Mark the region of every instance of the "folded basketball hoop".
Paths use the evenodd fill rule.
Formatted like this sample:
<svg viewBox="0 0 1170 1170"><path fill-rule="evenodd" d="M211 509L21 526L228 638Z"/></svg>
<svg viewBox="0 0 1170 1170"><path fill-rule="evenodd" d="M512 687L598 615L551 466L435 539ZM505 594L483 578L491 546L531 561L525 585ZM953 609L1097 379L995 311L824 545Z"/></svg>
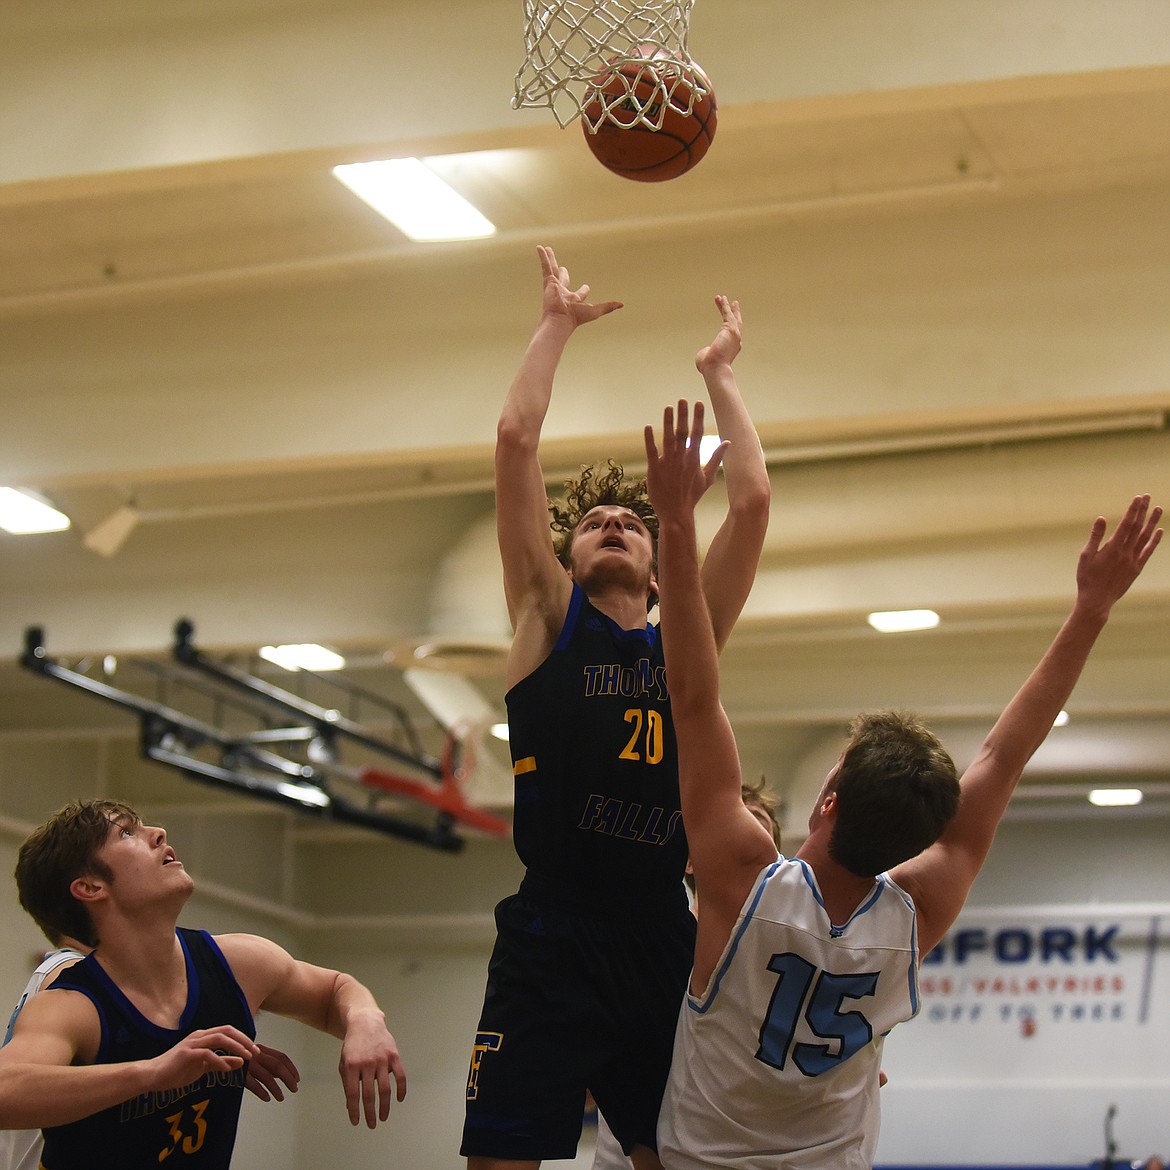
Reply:
<svg viewBox="0 0 1170 1170"><path fill-rule="evenodd" d="M675 106L689 115L695 101L709 94L711 84L687 52L689 20L694 0L651 0L639 4L616 0L525 0L525 36L526 58L516 77L512 108L549 107L562 128L580 117L593 132L603 120L618 121L613 112L620 110L620 124L625 127L640 123L655 131L661 127L663 109L674 99ZM629 77L629 83L616 86L603 84L614 77Z"/></svg>

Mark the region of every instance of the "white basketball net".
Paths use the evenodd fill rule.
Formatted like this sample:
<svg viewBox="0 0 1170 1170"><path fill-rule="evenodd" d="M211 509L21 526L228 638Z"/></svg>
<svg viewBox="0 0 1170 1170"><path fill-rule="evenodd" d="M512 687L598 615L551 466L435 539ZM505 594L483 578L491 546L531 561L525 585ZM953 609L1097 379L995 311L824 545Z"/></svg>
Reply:
<svg viewBox="0 0 1170 1170"><path fill-rule="evenodd" d="M689 115L695 100L710 92L710 83L686 51L689 21L694 0L651 0L639 4L616 0L525 0L525 36L526 58L516 77L512 108L550 107L561 128L581 117L592 133L607 119L628 127L638 122L654 130L660 129L668 102ZM603 93L596 88L599 78L620 77L621 81ZM625 64L637 66L636 70L617 72ZM613 117L613 110L620 108L620 119Z"/></svg>

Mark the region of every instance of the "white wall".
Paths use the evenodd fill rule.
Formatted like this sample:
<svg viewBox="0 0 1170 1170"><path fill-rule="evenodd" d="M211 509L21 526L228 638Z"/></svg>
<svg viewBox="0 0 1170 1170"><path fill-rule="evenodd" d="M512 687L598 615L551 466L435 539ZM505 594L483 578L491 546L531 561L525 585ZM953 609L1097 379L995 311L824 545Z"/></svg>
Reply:
<svg viewBox="0 0 1170 1170"><path fill-rule="evenodd" d="M1105 1154L1104 1117L1112 1104L1118 1158L1144 1157L1170 1148L1166 1112L1170 1083L1165 1057L1170 1036L1170 871L1166 864L1167 818L1144 820L1104 813L1093 819L1003 825L989 862L949 938L952 950L943 963L923 965L923 1009L919 1018L897 1029L886 1042L884 1066L891 1080L882 1093L883 1122L878 1161L897 1165L1085 1164ZM956 963L952 949L957 931L984 930L989 950ZM1069 932L1076 940L1067 950L1036 951L1026 960L1027 938L1037 943L1044 930ZM950 993L928 987L931 981L950 977ZM1013 932L996 956L994 933Z"/></svg>

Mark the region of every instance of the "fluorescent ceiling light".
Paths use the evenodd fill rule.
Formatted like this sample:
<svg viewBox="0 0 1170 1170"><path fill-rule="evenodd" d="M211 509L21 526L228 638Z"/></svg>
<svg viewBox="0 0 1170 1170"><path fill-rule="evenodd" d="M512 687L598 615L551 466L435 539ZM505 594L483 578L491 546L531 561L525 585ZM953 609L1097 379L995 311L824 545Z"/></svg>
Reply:
<svg viewBox="0 0 1170 1170"><path fill-rule="evenodd" d="M935 611L924 609L915 610L883 611L869 613L867 620L871 627L882 633L917 631L934 628L939 624L939 616Z"/></svg>
<svg viewBox="0 0 1170 1170"><path fill-rule="evenodd" d="M70 528L69 518L32 492L0 486L0 528L15 535L61 531Z"/></svg>
<svg viewBox="0 0 1170 1170"><path fill-rule="evenodd" d="M1100 807L1108 807L1131 806L1141 803L1143 796L1141 789L1097 789L1090 791L1088 798L1091 803Z"/></svg>
<svg viewBox="0 0 1170 1170"><path fill-rule="evenodd" d="M495 723L491 725L489 729L492 736L504 742L509 742L509 725L505 722L501 723Z"/></svg>
<svg viewBox="0 0 1170 1170"><path fill-rule="evenodd" d="M417 241L444 241L487 237L495 233L495 226L418 158L400 158L364 163L338 165L332 173L346 186L411 239Z"/></svg>
<svg viewBox="0 0 1170 1170"><path fill-rule="evenodd" d="M318 644L285 644L287 645L261 647L258 652L259 656L287 670L333 671L343 669L346 660L340 655Z"/></svg>

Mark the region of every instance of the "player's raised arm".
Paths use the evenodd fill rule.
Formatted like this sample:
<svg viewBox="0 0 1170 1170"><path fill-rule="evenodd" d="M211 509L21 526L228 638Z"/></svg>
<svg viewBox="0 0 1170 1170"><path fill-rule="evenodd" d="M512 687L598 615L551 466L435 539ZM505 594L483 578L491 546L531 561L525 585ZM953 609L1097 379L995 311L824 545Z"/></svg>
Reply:
<svg viewBox="0 0 1170 1170"><path fill-rule="evenodd" d="M495 456L497 528L509 614L518 638L513 649L518 660L512 681L528 673L550 648L563 619L571 586L552 549L546 491L538 454L541 432L551 399L554 376L567 341L576 328L622 307L616 301L588 303L589 285L572 288L567 269L559 265L552 248L538 249L542 272L542 313L504 404L498 423Z"/></svg>
<svg viewBox="0 0 1170 1170"><path fill-rule="evenodd" d="M662 636L678 747L682 806L701 909L696 969L704 968L706 942L721 947L760 867L776 857L771 836L744 805L738 753L731 727L720 700L718 652L711 617L704 603L693 508L714 479L720 458L728 452L726 442L703 467L698 451L703 428L703 405L696 402L689 432L686 402L665 411L661 451L650 427L645 428L649 494L659 520L659 575Z"/></svg>
<svg viewBox="0 0 1170 1170"><path fill-rule="evenodd" d="M712 342L698 351L695 365L703 377L720 437L730 442L723 459L724 477L728 500L728 513L708 549L702 568L703 587L712 617L717 646L722 650L746 601L755 578L768 523L770 500L770 482L760 442L739 390L732 364L742 348L743 319L739 302L720 295L714 299L722 321Z"/></svg>
<svg viewBox="0 0 1170 1170"><path fill-rule="evenodd" d="M1151 508L1149 495L1135 496L1113 534L1106 540L1107 520L1098 517L1080 554L1076 572L1077 594L1073 608L1045 655L1002 714L961 779L961 798L958 812L939 840L922 854L893 869L892 876L913 898L918 909L920 948L923 955L938 943L958 914L992 844L995 832L1024 768L1047 735L1071 693L1115 603L1128 591L1162 538L1160 507Z"/></svg>

